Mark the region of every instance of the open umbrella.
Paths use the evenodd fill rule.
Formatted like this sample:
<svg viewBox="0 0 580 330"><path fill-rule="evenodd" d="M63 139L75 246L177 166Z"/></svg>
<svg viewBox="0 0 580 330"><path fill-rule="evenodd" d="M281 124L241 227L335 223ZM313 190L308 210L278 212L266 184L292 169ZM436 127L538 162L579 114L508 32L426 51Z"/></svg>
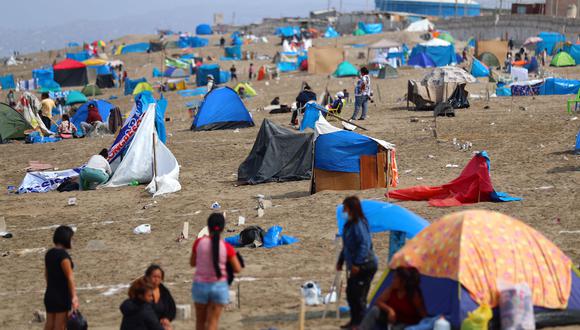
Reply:
<svg viewBox="0 0 580 330"><path fill-rule="evenodd" d="M534 36L527 38L523 44L523 46L526 46L536 44L543 41L543 39L539 37L535 36Z"/></svg>
<svg viewBox="0 0 580 330"><path fill-rule="evenodd" d="M450 83L459 83L459 84L476 82L476 78L466 71L458 67L448 66L434 68L430 73L426 74L420 82L424 85L434 85L438 86Z"/></svg>

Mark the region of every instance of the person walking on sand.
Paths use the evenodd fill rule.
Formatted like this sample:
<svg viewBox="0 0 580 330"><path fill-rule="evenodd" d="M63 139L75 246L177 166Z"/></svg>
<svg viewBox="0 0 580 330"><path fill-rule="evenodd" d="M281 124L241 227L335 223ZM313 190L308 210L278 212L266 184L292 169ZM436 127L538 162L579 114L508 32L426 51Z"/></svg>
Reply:
<svg viewBox="0 0 580 330"><path fill-rule="evenodd" d="M368 103L371 99L372 94L371 87L371 82L368 69L366 67L362 67L360 71L360 75L355 87L355 100L354 111L351 120L357 120L358 115L359 111L362 107L362 112L360 117L358 120L365 120L367 116L368 107Z"/></svg>
<svg viewBox="0 0 580 330"><path fill-rule="evenodd" d="M235 64L231 64L233 65L230 68L230 73L232 82L234 79L237 83L238 82L237 71L236 66L235 68Z"/></svg>
<svg viewBox="0 0 580 330"><path fill-rule="evenodd" d="M254 75L254 67L253 63L250 63L249 69L248 73L249 71L249 77L248 75L250 82L253 79Z"/></svg>
<svg viewBox="0 0 580 330"><path fill-rule="evenodd" d="M343 202L343 218L347 220L343 230L343 247L338 261L336 266L338 271L341 271L345 262L347 267L347 276L348 274L346 293L350 311L351 318L349 322L340 327L344 329L354 329L358 327L362 321L367 307L367 298L372 280L377 270L378 265L378 261L374 253L369 224L363 213L359 198L355 196L351 196L346 198Z"/></svg>
<svg viewBox="0 0 580 330"><path fill-rule="evenodd" d="M77 296L73 270L74 265L70 256L67 251L71 249L74 232L72 228L67 226L59 226L55 231L53 237L54 247L47 252L45 256L45 267L46 289L44 297L44 303L47 315L44 330L64 330L70 313L79 309L79 301Z"/></svg>
<svg viewBox="0 0 580 330"><path fill-rule="evenodd" d="M207 227L209 231L209 236L205 236L197 239L193 246L190 259L190 266L196 268L192 289L192 297L195 304L196 318L196 330L217 330L220 316L223 309L229 302L229 288L227 280L228 277L226 269L228 263L235 274L241 272L241 266L233 247L220 238L225 226L225 219L223 214L219 213L214 213L209 216L207 223Z"/></svg>

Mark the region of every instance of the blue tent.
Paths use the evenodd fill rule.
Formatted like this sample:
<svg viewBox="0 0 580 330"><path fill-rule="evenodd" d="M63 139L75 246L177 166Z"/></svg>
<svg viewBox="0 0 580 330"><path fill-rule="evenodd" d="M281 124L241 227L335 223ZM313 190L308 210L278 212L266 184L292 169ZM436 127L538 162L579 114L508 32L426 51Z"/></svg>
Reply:
<svg viewBox="0 0 580 330"><path fill-rule="evenodd" d="M239 45L234 45L236 46L225 47L225 57L236 59L241 59L242 57L242 53L241 46Z"/></svg>
<svg viewBox="0 0 580 330"><path fill-rule="evenodd" d="M444 66L456 63L455 51L453 45L445 46L426 46L418 44L413 49L410 56L411 57L419 53L426 53L436 66Z"/></svg>
<svg viewBox="0 0 580 330"><path fill-rule="evenodd" d="M553 51L556 44L560 42L565 42L566 39L564 35L556 32L541 32L537 35L543 40L541 42L537 43L536 48L536 54L540 54L544 49L547 49L548 54L552 54Z"/></svg>
<svg viewBox="0 0 580 330"><path fill-rule="evenodd" d="M580 80L569 80L558 78L548 78L544 80L544 82L539 88L539 95L563 95L570 94L577 95L580 87Z"/></svg>
<svg viewBox="0 0 580 330"><path fill-rule="evenodd" d="M376 142L370 138L351 131L339 131L320 135L315 142L315 155L314 168L330 171L356 173L360 173L360 156L365 155L376 155L378 150L378 146Z"/></svg>
<svg viewBox="0 0 580 330"><path fill-rule="evenodd" d="M14 77L12 74L8 74L10 75L0 76L0 84L1 88L5 90L8 89L13 89L16 87L14 79Z"/></svg>
<svg viewBox="0 0 580 330"><path fill-rule="evenodd" d="M209 44L209 40L208 39L195 36L196 37L180 37L178 41L178 44L179 48L189 48L187 47L195 48L207 46Z"/></svg>
<svg viewBox="0 0 580 330"><path fill-rule="evenodd" d="M81 126L81 122L86 121L88 114L88 108L89 104L95 104L104 122L107 123L110 112L116 106L104 100L92 100L87 102L80 106L71 119L71 123L74 124L78 131L78 135L81 136L85 134Z"/></svg>
<svg viewBox="0 0 580 330"><path fill-rule="evenodd" d="M156 67L155 66L152 70L152 77L156 78L157 77L163 77L163 75L160 70Z"/></svg>
<svg viewBox="0 0 580 330"><path fill-rule="evenodd" d="M420 52L416 52L418 53L412 54L409 58L408 65L411 66L417 66L425 68L428 67L435 67L436 65L434 61L425 53Z"/></svg>
<svg viewBox="0 0 580 330"><path fill-rule="evenodd" d="M198 24L196 28L196 34L199 35L209 35L213 34L213 31L211 26L207 24Z"/></svg>
<svg viewBox="0 0 580 330"><path fill-rule="evenodd" d="M580 131L579 131L576 138L575 152L580 152Z"/></svg>
<svg viewBox="0 0 580 330"><path fill-rule="evenodd" d="M300 28L297 26L288 26L284 27L279 27L276 29L274 34L279 36L286 37L291 37L295 35L299 35L300 33Z"/></svg>
<svg viewBox="0 0 580 330"><path fill-rule="evenodd" d="M480 61L474 57L473 60L471 68L471 74L475 77L489 77L490 71L488 67Z"/></svg>
<svg viewBox="0 0 580 330"><path fill-rule="evenodd" d="M141 82L147 82L146 78L142 77L144 78L134 79L136 80L126 79L125 83L124 94L125 95L131 95L136 86Z"/></svg>
<svg viewBox="0 0 580 330"><path fill-rule="evenodd" d="M90 58L90 54L86 51L80 51L82 52L74 53L68 53L66 54L66 58L75 60L81 62L86 60Z"/></svg>
<svg viewBox="0 0 580 330"><path fill-rule="evenodd" d="M221 84L229 82L231 79L231 73L228 71L220 71L219 76L219 83Z"/></svg>
<svg viewBox="0 0 580 330"><path fill-rule="evenodd" d="M136 53L145 53L149 51L150 47L150 43L146 42L142 42L144 43L138 43L126 45L122 47L121 54Z"/></svg>
<svg viewBox="0 0 580 330"><path fill-rule="evenodd" d="M61 86L55 81L51 79L46 79L39 82L39 88L40 86L39 92L54 92L61 91Z"/></svg>
<svg viewBox="0 0 580 330"><path fill-rule="evenodd" d="M220 68L218 64L206 64L202 65L197 68L196 81L197 86L203 86L207 85L207 77L210 73L214 78L214 82L217 84L221 83L220 82Z"/></svg>
<svg viewBox="0 0 580 330"><path fill-rule="evenodd" d="M577 64L580 64L580 44L573 44L571 45L567 45L564 47L564 51L565 51L574 59Z"/></svg>
<svg viewBox="0 0 580 330"><path fill-rule="evenodd" d="M528 73L533 73L538 71L539 65L539 64L535 56L533 56L530 61L526 64L524 66L528 71Z"/></svg>
<svg viewBox="0 0 580 330"><path fill-rule="evenodd" d="M195 131L210 130L227 129L242 128L254 126L253 119L240 98L234 90L228 87L221 87L213 90L207 94L196 115L190 128Z"/></svg>
<svg viewBox="0 0 580 330"><path fill-rule="evenodd" d="M237 35L236 35L232 37L232 42L231 44L235 46L239 46L243 45L243 39L241 38Z"/></svg>
<svg viewBox="0 0 580 330"><path fill-rule="evenodd" d="M51 67L44 69L44 68L32 70L32 77L38 80L38 82L41 86L43 85L43 81L54 81L54 72L52 68L53 67Z"/></svg>
<svg viewBox="0 0 580 330"><path fill-rule="evenodd" d="M326 32L325 30L324 37L327 38L334 38L339 37L339 33L333 28L334 27L328 26Z"/></svg>
<svg viewBox="0 0 580 330"><path fill-rule="evenodd" d="M429 222L423 218L403 207L398 205L385 202L369 200L362 200L361 204L364 215L368 221L372 233L388 231L398 231L405 232L408 238L412 238L424 228L428 226ZM336 214L338 232L341 236L346 220L342 214L343 208L343 204L337 205Z"/></svg>
<svg viewBox="0 0 580 330"><path fill-rule="evenodd" d="M383 27L382 23L374 23L374 24L359 22L358 25L359 28L365 32L365 34L374 34L381 33L383 29Z"/></svg>

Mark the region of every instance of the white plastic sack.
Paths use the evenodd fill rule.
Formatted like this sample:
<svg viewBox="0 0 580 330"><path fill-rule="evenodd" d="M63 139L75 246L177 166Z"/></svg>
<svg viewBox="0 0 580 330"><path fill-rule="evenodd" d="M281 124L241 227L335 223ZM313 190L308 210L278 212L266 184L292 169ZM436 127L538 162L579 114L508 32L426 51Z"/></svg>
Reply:
<svg viewBox="0 0 580 330"><path fill-rule="evenodd" d="M317 283L312 281L308 281L303 284L301 288L302 294L305 300L305 304L310 306L315 305L319 305L322 303L322 299L321 290Z"/></svg>
<svg viewBox="0 0 580 330"><path fill-rule="evenodd" d="M139 226L135 228L134 227L133 233L136 234L150 234L151 232L151 225L149 224L143 224Z"/></svg>
<svg viewBox="0 0 580 330"><path fill-rule="evenodd" d="M532 294L530 289L526 283L514 284L509 284L498 282L498 288L500 292L500 306L501 328L505 330L535 330L535 321L533 307Z"/></svg>

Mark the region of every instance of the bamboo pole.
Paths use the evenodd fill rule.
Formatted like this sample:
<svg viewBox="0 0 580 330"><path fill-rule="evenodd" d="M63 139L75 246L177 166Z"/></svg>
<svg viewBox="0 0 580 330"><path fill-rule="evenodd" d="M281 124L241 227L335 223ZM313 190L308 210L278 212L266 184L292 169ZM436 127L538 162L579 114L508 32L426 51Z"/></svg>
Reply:
<svg viewBox="0 0 580 330"><path fill-rule="evenodd" d="M156 177L156 169L157 165L156 152L156 140L155 133L152 134L152 138L153 144L152 143L153 153L153 180L155 184L155 191L156 193L158 189Z"/></svg>

